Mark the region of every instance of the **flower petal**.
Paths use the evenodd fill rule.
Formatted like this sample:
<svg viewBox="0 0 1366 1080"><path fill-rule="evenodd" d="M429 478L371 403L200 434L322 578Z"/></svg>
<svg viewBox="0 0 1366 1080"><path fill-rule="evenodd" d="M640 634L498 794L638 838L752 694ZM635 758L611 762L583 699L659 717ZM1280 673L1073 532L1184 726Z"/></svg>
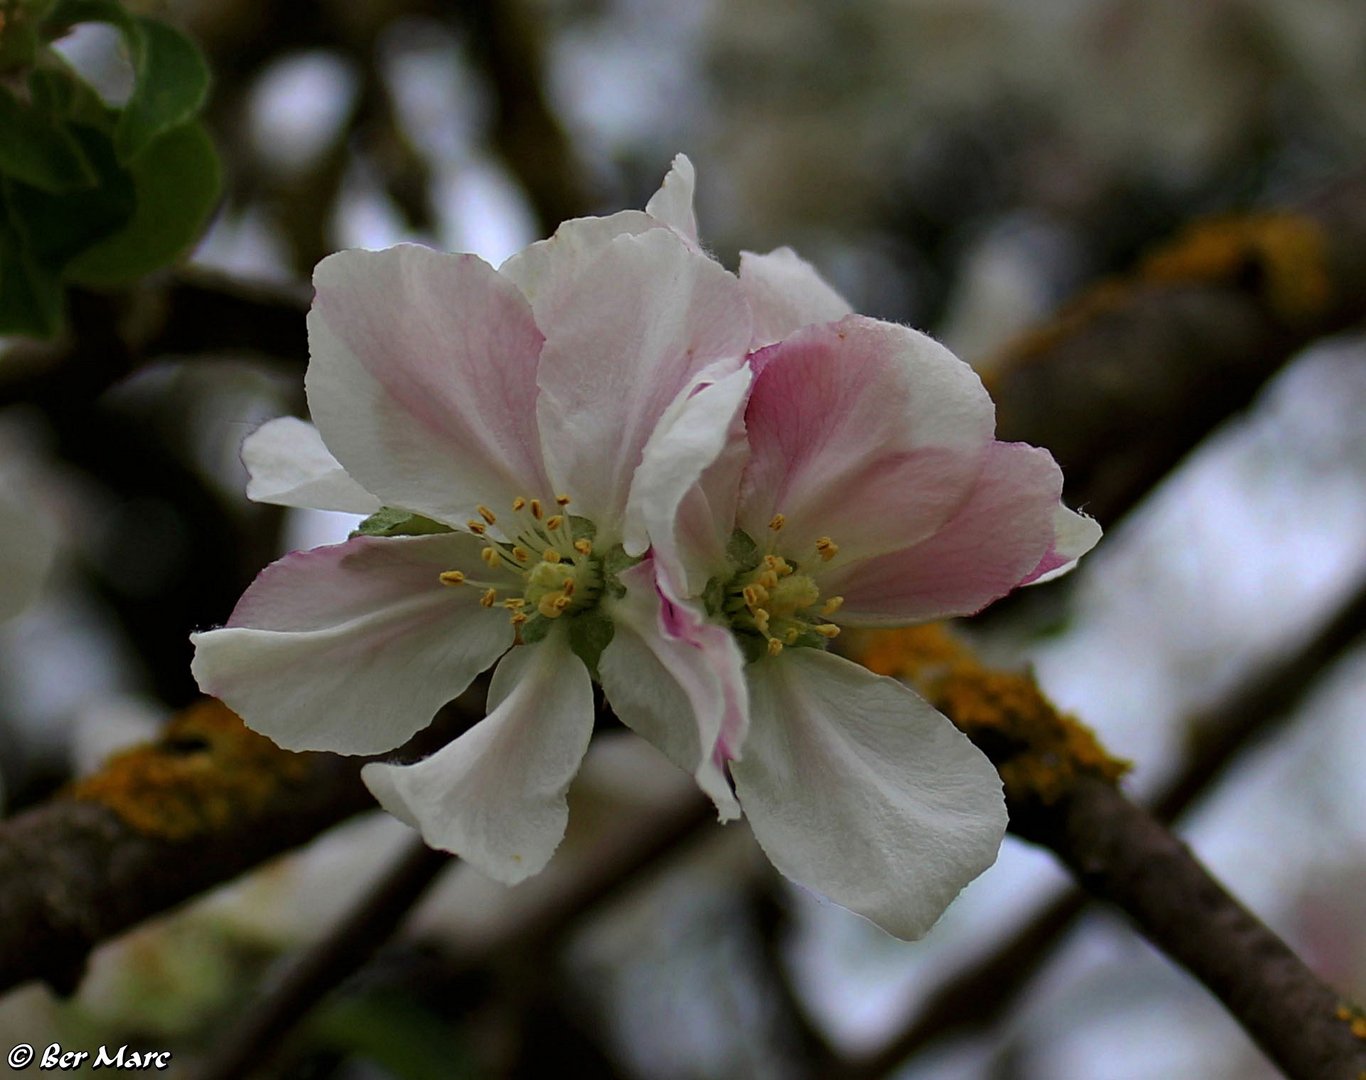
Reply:
<svg viewBox="0 0 1366 1080"><path fill-rule="evenodd" d="M807 325L837 321L854 311L848 302L823 280L814 267L786 246L764 255L741 251L739 277L754 318L753 348L780 341Z"/></svg>
<svg viewBox="0 0 1366 1080"><path fill-rule="evenodd" d="M419 829L429 846L456 853L487 875L512 885L542 870L563 838L568 818L566 792L586 752L595 721L591 682L584 664L570 652L564 633L554 633L535 645L515 648L497 665L490 688L488 717L428 759L412 765L367 764L361 777L386 810Z"/></svg>
<svg viewBox="0 0 1366 1080"><path fill-rule="evenodd" d="M841 563L904 548L929 536L950 518L970 492L993 435L994 408L974 371L931 338L905 327L852 315L837 323L812 326L750 357L757 374L745 416L752 456L744 477L739 516L740 526L758 540L775 512L786 516L781 546L784 556L801 562L819 536L831 536L839 546Z"/></svg>
<svg viewBox="0 0 1366 1080"><path fill-rule="evenodd" d="M684 398L676 399L648 441L632 483L627 507L624 543L628 554L638 555L651 548L657 564L663 564L683 595L699 596L710 576L725 566L726 545L731 533L740 476L748 455L742 408L752 381L752 372L747 365Z"/></svg>
<svg viewBox="0 0 1366 1080"><path fill-rule="evenodd" d="M499 274L515 283L531 305L538 322L543 313L553 310L562 292L576 280L611 240L620 235L635 235L665 225L643 211L627 210L603 217L590 216L568 220L560 224L551 237L534 243L506 259L499 268Z"/></svg>
<svg viewBox="0 0 1366 1080"><path fill-rule="evenodd" d="M1049 452L1023 444L998 442L991 445L982 470L967 501L941 529L916 545L852 564L837 563L833 570L818 577L823 594L845 597L837 620L852 625L902 625L975 613L1029 579L1052 546L1063 476Z"/></svg>
<svg viewBox="0 0 1366 1080"><path fill-rule="evenodd" d="M369 754L394 748L429 723L436 709L459 694L512 643L513 633L506 612L481 607L478 588L442 586L437 576L444 570L463 567L489 572L478 556L479 542L464 533L402 538L359 537L341 544L288 555L265 569L242 596L226 627L191 635L197 651L191 668L201 688L229 705L251 726L289 750L322 749L348 754Z"/></svg>
<svg viewBox="0 0 1366 1080"><path fill-rule="evenodd" d="M413 244L378 252L348 251L324 258L315 272L316 298L308 319L311 359L306 381L311 411L326 444L350 475L387 505L403 507L451 524L463 524L481 502L501 507L518 495L548 494L535 418L535 375L542 338L518 289L475 256L445 255Z"/></svg>
<svg viewBox="0 0 1366 1080"><path fill-rule="evenodd" d="M737 280L715 262L690 250L672 230L657 229L635 236L620 236L612 240L567 292L560 306L540 323L546 336L538 378L541 390L537 409L547 465L556 490L573 494L576 512L593 519L601 529L607 523L621 524L632 479L647 442L676 396L691 389L704 371L712 381L740 368L750 336L750 317Z"/></svg>
<svg viewBox="0 0 1366 1080"><path fill-rule="evenodd" d="M962 888L993 863L1007 823L1001 784L993 766L949 721L904 686L828 653L798 648L750 665L752 724L743 759L732 766L740 799L760 844L783 875L864 916L899 938L912 939L923 935Z"/></svg>
<svg viewBox="0 0 1366 1080"><path fill-rule="evenodd" d="M1021 583L1027 585L1049 581L1069 573L1075 566L1080 557L1092 549L1102 536L1101 526L1091 517L1072 511L1059 504L1054 511L1054 539L1051 547L1034 571Z"/></svg>
<svg viewBox="0 0 1366 1080"><path fill-rule="evenodd" d="M647 203L646 212L654 218L666 224L694 243L698 243L698 228L694 209L695 171L690 159L684 154L680 153L674 157L670 171L665 177L660 188Z"/></svg>
<svg viewBox="0 0 1366 1080"><path fill-rule="evenodd" d="M368 514L380 510L381 502L352 479L326 448L315 426L298 418L285 416L267 422L247 437L242 446L242 459L249 473L246 495L254 501L283 506Z"/></svg>
<svg viewBox="0 0 1366 1080"><path fill-rule="evenodd" d="M743 659L729 630L710 622L690 604L669 598L660 588L652 561L648 558L620 576L626 595L611 601L607 610L615 631L599 662L599 679L617 717L658 748L678 766L694 774L701 789L716 803L721 820L731 820L740 814L725 771L743 744L748 724L748 705Z"/></svg>

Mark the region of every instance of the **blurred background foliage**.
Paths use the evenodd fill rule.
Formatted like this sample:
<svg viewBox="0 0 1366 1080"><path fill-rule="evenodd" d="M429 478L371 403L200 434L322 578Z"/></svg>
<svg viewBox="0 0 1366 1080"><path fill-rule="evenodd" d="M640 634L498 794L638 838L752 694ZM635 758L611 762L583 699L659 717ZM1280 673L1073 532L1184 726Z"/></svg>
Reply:
<svg viewBox="0 0 1366 1080"><path fill-rule="evenodd" d="M703 237L728 266L743 248L796 247L864 312L926 328L988 374L1012 337L1194 219L1294 201L1362 168L1366 143L1366 7L1353 0L805 0L171 0L165 3L5 0L0 11L0 391L0 616L29 606L0 627L0 798L9 813L33 805L194 698L187 632L221 622L254 572L281 550L344 536L350 521L246 504L237 445L269 416L302 411L303 311L311 266L331 250L413 239L499 261L568 217L642 205L679 149L697 163ZM707 832L528 951L520 930L682 795L688 784L641 747L604 740L575 792L571 834L548 874L509 893L457 868L422 905L402 937L308 1020L270 1075L363 1078L585 1075L657 1078L872 1076L1025 1080L1161 1080L1275 1075L1213 1002L1109 917L1092 915L1025 964L990 1025L938 1029L859 1074L955 973L991 954L1064 884L1059 869L1013 841L926 941L909 947L776 881L741 828ZM1011 607L979 630L982 645L1005 663L1030 659L1048 691L1136 764L1135 789L1152 793L1180 766L1196 719L1309 636L1366 575L1366 345L1358 330L1313 344L1121 522L1072 580ZM0 1000L0 1042L143 1043L203 1057L287 950L319 936L379 873L404 829L378 816L344 826L309 848L101 950L79 995L65 1003L32 986ZM1318 674L1303 706L1206 790L1182 829L1213 868L1335 985L1366 995L1363 670L1360 649ZM188 264L170 265L217 209Z"/></svg>

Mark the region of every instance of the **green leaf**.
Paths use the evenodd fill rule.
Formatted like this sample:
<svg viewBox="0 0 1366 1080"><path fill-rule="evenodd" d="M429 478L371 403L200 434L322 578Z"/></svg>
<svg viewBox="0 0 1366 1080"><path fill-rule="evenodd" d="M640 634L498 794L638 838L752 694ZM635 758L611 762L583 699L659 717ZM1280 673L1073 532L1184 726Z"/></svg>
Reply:
<svg viewBox="0 0 1366 1080"><path fill-rule="evenodd" d="M415 1003L380 992L340 998L318 1010L304 1029L310 1041L371 1061L397 1080L473 1080L481 1074L463 1031Z"/></svg>
<svg viewBox="0 0 1366 1080"><path fill-rule="evenodd" d="M25 249L20 234L10 221L8 203L0 191L0 334L14 334L48 338L54 336L61 327L63 298L61 285L55 273L47 272L34 264Z"/></svg>
<svg viewBox="0 0 1366 1080"><path fill-rule="evenodd" d="M384 507L361 522L350 536L400 536L423 535L445 533L453 531L449 526L426 517L396 508Z"/></svg>
<svg viewBox="0 0 1366 1080"><path fill-rule="evenodd" d="M156 138L196 116L206 100L209 83L209 70L201 54L192 41L168 25L138 16L126 34L133 57L136 80L134 90L123 110L115 132L115 144L121 161L128 162L149 147Z"/></svg>
<svg viewBox="0 0 1366 1080"><path fill-rule="evenodd" d="M135 202L132 218L121 229L87 249L74 260L66 272L69 280L92 286L110 286L134 279L173 261L197 239L219 196L220 176L217 155L205 129L197 122L191 122L156 139L130 166Z"/></svg>
<svg viewBox="0 0 1366 1080"><path fill-rule="evenodd" d="M0 85L0 172L47 192L60 192L91 187L96 181L96 175L77 141L59 119L22 103L7 89Z"/></svg>
<svg viewBox="0 0 1366 1080"><path fill-rule="evenodd" d="M55 37L77 22L103 22L115 26L122 34L129 49L135 76L134 89L119 117L114 139L120 161L129 162L161 135L193 118L201 110L208 93L209 70L199 50L191 40L164 22L133 15L112 0L58 0L47 21L48 31Z"/></svg>
<svg viewBox="0 0 1366 1080"><path fill-rule="evenodd" d="M30 73L28 82L30 97L34 107L41 111L107 133L111 133L118 113L106 104L96 91L60 58L59 54L49 51L40 59L40 65Z"/></svg>
<svg viewBox="0 0 1366 1080"><path fill-rule="evenodd" d="M88 248L124 227L133 217L136 199L132 177L118 165L109 137L94 129L74 124L69 128L97 175L100 182L91 189L65 193L52 193L11 179L5 181L12 223L20 233L29 256L35 264L57 274L73 259Z"/></svg>

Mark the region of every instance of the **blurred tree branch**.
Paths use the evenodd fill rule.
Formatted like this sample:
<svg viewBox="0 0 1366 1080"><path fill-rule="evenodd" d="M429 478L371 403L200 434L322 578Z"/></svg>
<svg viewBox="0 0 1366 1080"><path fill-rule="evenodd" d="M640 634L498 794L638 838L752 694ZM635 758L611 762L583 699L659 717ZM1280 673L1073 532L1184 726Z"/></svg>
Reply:
<svg viewBox="0 0 1366 1080"><path fill-rule="evenodd" d="M1023 336L989 366L988 386L997 402L998 437L1048 447L1064 469L1066 498L1108 525L1124 513L1213 428L1245 405L1286 360L1315 339L1348 328L1366 318L1366 172L1347 177L1299 206L1197 223L1183 235L1152 253L1127 277L1098 284L1062 310L1057 317Z"/></svg>
<svg viewBox="0 0 1366 1080"><path fill-rule="evenodd" d="M1012 834L1050 849L1090 893L1122 909L1157 948L1186 969L1218 997L1268 1057L1294 1080L1357 1080L1366 1069L1366 1040L1358 1035L1363 1016L1318 979L1280 939L1222 888L1186 847L1151 814L1126 797L1116 783L1121 770L1077 719L1058 712L1027 676L985 669L970 651L937 625L879 634L863 654L872 669L910 678L932 703L953 720L996 765L1003 778ZM1359 634L1361 609L1359 596L1329 628L1332 634ZM1318 639L1301 668L1320 663L1335 643ZM1193 784L1176 784L1169 798L1172 806L1193 796ZM1293 693L1278 689L1271 695L1276 714L1293 700ZM1213 776L1209 760L1198 754L1191 775ZM1248 708L1249 696L1241 693L1229 701L1228 708ZM1062 922L1066 910L1047 911L1045 918ZM1226 736L1219 740L1228 749L1241 742ZM1249 726L1255 731L1266 725L1265 716ZM1014 942L1031 936L1028 928Z"/></svg>

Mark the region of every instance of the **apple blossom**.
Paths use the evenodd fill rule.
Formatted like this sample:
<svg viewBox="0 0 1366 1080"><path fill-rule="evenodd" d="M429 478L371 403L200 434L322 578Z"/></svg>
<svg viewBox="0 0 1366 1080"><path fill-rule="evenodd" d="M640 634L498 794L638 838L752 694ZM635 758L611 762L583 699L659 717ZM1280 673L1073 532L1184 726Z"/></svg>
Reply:
<svg viewBox="0 0 1366 1080"><path fill-rule="evenodd" d="M474 256L443 254L413 245L332 255L316 268L306 389L315 427L293 418L268 423L243 446L252 496L273 503L369 513L358 534L342 544L287 555L257 576L223 628L195 634L194 674L202 686L284 747L371 755L400 745L493 664L488 717L428 759L412 765L368 764L362 776L386 809L419 828L428 843L457 852L493 877L512 883L542 869L562 837L567 815L565 792L583 757L594 723L590 670L612 632L613 604L626 593L624 538L641 516L635 473L646 446L679 411L671 404L713 384L746 385L752 322L741 283L697 248L691 198L692 166L681 156L646 211L572 221L495 270ZM710 744L729 709L690 644L661 639L654 644L691 695L699 745ZM708 757L693 768L724 817L736 815L735 799L719 766ZM676 467L701 471L707 462L690 458Z"/></svg>
<svg viewBox="0 0 1366 1080"><path fill-rule="evenodd" d="M1060 506L1061 472L1047 451L994 441L994 406L973 371L928 336L899 326L850 314L830 322L829 297L814 286L809 270L777 281L767 297L749 289L756 324L780 340L749 355L753 379L743 411L723 433L711 421L703 400L723 387L707 389L683 405L684 414L647 454L639 475L656 478L645 505L651 557L629 573L655 579L656 594L633 590L636 618L620 628L601 658L601 681L619 710L633 706L629 690L651 628L709 654L711 670L748 708L710 750L730 776L758 841L780 871L905 938L923 934L962 887L993 862L1006 823L999 780L988 760L942 716L910 690L825 651L842 626L901 625L973 613L1015 587L1063 571L1100 537L1095 523ZM708 462L695 485L670 484L668 462L688 453ZM656 690L644 708L686 710L682 696Z"/></svg>

